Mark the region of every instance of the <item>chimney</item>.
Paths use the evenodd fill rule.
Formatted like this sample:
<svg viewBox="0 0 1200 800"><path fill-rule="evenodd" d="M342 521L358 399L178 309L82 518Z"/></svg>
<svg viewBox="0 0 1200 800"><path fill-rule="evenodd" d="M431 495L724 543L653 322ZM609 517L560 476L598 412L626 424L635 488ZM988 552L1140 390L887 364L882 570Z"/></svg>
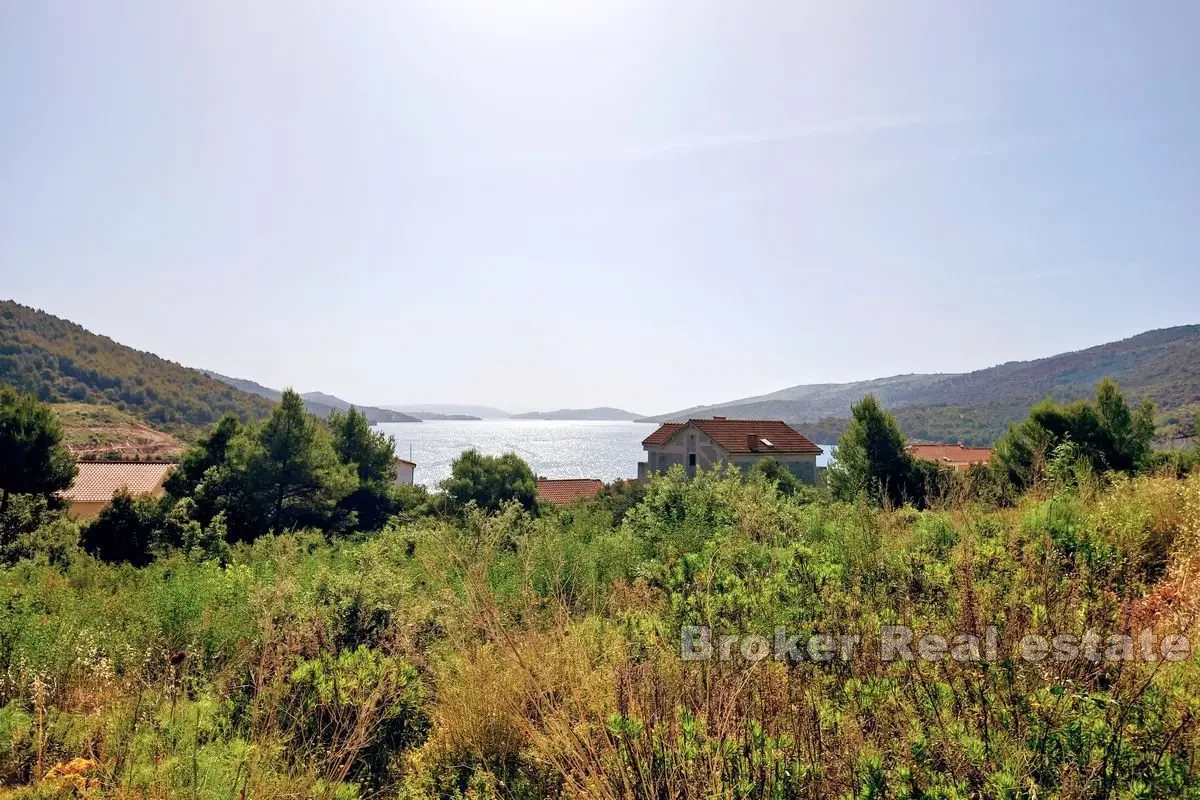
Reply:
<svg viewBox="0 0 1200 800"><path fill-rule="evenodd" d="M711 418L715 421L726 421L728 417L722 416L715 416L715 415Z"/></svg>

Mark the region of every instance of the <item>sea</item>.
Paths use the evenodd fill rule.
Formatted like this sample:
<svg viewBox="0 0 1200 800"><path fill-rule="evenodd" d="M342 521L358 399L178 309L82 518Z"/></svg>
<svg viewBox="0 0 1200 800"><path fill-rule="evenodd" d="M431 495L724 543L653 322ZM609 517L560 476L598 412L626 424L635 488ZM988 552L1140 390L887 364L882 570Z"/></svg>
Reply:
<svg viewBox="0 0 1200 800"><path fill-rule="evenodd" d="M486 419L466 421L428 421L420 423L380 423L376 429L394 437L397 456L416 462L414 481L433 489L450 474L452 460L465 450L473 448L491 456L513 451L526 461L537 475L552 478L598 478L607 482L620 478L634 478L637 474L637 464L646 457L640 442L657 428L656 424L619 421L581 421ZM822 445L826 455L817 457L818 467L827 464L831 446Z"/></svg>

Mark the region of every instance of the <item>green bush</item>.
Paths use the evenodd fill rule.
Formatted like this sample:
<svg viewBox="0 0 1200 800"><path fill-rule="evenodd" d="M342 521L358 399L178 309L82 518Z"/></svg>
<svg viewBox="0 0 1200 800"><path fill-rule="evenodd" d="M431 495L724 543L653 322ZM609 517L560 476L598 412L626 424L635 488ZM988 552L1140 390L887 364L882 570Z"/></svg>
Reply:
<svg viewBox="0 0 1200 800"><path fill-rule="evenodd" d="M892 510L785 489L762 473L701 472L690 480L677 469L638 488L639 502L626 497L541 515L511 501L490 512L470 503L452 516L396 516L377 532L332 537L319 528L268 534L209 552L209 530L186 499L159 513L148 502L122 501L105 524L147 529L136 551L154 556L138 566L72 550L73 522L52 519L0 571L0 781L26 793L62 794L53 777L76 768L94 795L369 797L709 797L866 796L1189 796L1199 791L1200 661L1026 661L1011 654L1026 634L1198 631L1188 620L1200 528L1200 476L1109 478L1090 492L1068 482L998 510L969 497L933 512L908 506ZM680 629L703 625L720 634L858 634L863 644L843 660L747 663L736 647L729 662L680 660ZM1000 652L981 661L882 661L872 645L886 625L909 625L920 637L995 629Z"/></svg>

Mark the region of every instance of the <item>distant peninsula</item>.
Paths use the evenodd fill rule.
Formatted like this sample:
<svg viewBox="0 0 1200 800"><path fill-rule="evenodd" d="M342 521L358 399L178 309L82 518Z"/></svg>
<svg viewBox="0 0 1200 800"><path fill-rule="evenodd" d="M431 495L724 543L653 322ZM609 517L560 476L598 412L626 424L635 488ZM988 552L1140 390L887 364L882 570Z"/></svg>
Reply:
<svg viewBox="0 0 1200 800"><path fill-rule="evenodd" d="M382 407L387 409L416 416L422 413L431 415L436 414L442 414L453 419L464 417L479 419L505 419L510 417L509 413L497 408L481 405L434 403L419 403L402 405L387 405ZM435 419L431 416L425 419Z"/></svg>
<svg viewBox="0 0 1200 800"><path fill-rule="evenodd" d="M512 419L541 420L593 420L616 421L631 421L639 419L642 415L616 408L608 407L599 407L586 409L562 409L544 412L535 411L512 415Z"/></svg>
<svg viewBox="0 0 1200 800"><path fill-rule="evenodd" d="M407 414L423 421L481 421L481 417L467 414L455 413L443 413L423 411L411 411Z"/></svg>

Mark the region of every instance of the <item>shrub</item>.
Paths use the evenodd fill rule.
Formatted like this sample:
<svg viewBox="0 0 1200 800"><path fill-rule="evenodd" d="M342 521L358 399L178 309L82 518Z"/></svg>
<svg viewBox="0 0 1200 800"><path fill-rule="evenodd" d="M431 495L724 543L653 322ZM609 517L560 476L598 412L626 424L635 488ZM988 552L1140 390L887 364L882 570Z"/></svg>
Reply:
<svg viewBox="0 0 1200 800"><path fill-rule="evenodd" d="M528 511L537 508L536 479L528 465L513 452L498 456L484 455L475 450L467 450L452 462L452 475L442 482L442 489L457 508L462 509L471 503L486 511L498 511L506 503L515 502Z"/></svg>
<svg viewBox="0 0 1200 800"><path fill-rule="evenodd" d="M153 551L158 542L158 532L162 528L165 517L163 505L160 501L146 496L132 496L127 489L121 489L114 495L111 503L102 509L95 519L83 527L81 544L87 552L103 560L111 562L124 562L143 567L153 559Z"/></svg>

